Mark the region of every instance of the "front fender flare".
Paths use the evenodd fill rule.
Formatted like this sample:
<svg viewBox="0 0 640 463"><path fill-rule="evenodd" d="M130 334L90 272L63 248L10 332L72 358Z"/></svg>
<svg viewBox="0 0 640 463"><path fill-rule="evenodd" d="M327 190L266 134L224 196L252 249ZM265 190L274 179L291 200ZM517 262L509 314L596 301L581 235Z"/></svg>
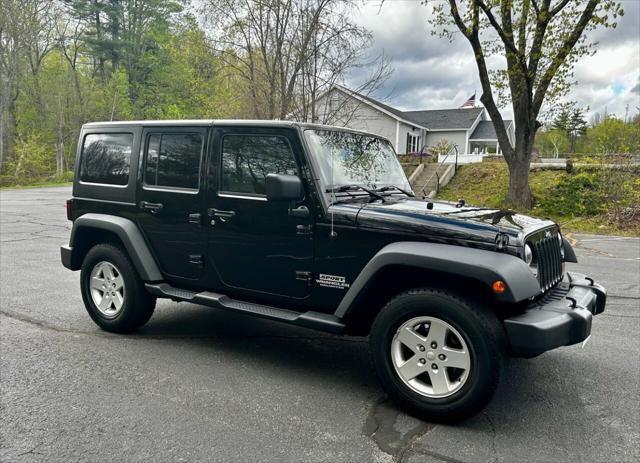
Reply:
<svg viewBox="0 0 640 463"><path fill-rule="evenodd" d="M564 252L564 262L575 263L579 262L578 261L575 252L568 239L565 237L561 235L562 237L562 241Z"/></svg>
<svg viewBox="0 0 640 463"><path fill-rule="evenodd" d="M537 280L527 264L521 259L512 255L496 252L459 246L435 243L415 242L397 242L385 246L374 256L359 274L345 295L335 313L340 318L346 317L354 303L367 289L367 285L379 271L390 265L400 265L461 276L477 280L485 284L490 288L493 282L500 279L506 283L507 289L504 293L495 295L498 300L509 302L519 302L540 294L541 290Z"/></svg>
<svg viewBox="0 0 640 463"><path fill-rule="evenodd" d="M128 219L122 217L110 215L93 213L89 213L79 217L74 221L69 244L72 254L74 249L78 249L78 237L82 235L82 231L90 231L90 229L96 229L103 230L114 233L122 242L140 277L144 281L157 281L164 280L156 262L141 232L134 222ZM71 260L76 261L72 255Z"/></svg>

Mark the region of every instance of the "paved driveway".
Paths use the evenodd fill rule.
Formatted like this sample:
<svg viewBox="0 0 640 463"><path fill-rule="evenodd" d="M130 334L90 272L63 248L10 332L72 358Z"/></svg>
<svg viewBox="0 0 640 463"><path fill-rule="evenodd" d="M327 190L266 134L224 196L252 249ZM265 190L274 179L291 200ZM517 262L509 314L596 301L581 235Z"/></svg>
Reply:
<svg viewBox="0 0 640 463"><path fill-rule="evenodd" d="M0 461L74 461L137 460L180 461L202 460L367 462L406 461L639 461L640 398L639 393L640 240L577 235L576 250L581 262L576 269L594 276L611 291L607 312L595 319L592 338L585 348L576 346L560 349L531 360L514 360L491 405L479 416L456 426L425 424L400 412L384 398L369 361L366 339L342 338L184 303L161 301L152 320L137 335L119 336L99 331L85 314L78 287L78 276L59 265L59 245L68 239L70 224L65 220L64 201L71 193L67 187L0 192Z"/></svg>

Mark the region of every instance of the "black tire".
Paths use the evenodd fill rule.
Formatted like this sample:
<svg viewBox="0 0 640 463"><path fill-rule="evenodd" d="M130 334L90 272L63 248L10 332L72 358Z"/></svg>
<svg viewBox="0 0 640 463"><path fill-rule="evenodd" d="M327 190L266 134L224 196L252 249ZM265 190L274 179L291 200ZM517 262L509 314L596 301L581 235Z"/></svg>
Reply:
<svg viewBox="0 0 640 463"><path fill-rule="evenodd" d="M82 296L87 311L95 323L101 328L106 331L118 333L128 333L134 331L145 324L151 317L154 311L156 299L147 292L143 283L133 265L123 250L113 244L103 243L95 246L89 250L83 261L80 278ZM121 307L117 313L112 316L107 316L97 307L91 294L90 281L92 272L95 266L106 261L115 267L123 278L125 291Z"/></svg>
<svg viewBox="0 0 640 463"><path fill-rule="evenodd" d="M492 397L502 376L507 361L506 338L503 326L494 314L475 305L447 291L424 288L404 292L388 302L378 315L373 324L370 337L370 347L374 365L383 387L389 396L393 400L408 412L427 421L452 422L471 417L483 409ZM419 393L403 380L397 372L392 359L392 341L397 330L406 322L417 317L432 317L442 320L457 330L467 344L470 358L468 375L458 390L448 397L436 398Z"/></svg>

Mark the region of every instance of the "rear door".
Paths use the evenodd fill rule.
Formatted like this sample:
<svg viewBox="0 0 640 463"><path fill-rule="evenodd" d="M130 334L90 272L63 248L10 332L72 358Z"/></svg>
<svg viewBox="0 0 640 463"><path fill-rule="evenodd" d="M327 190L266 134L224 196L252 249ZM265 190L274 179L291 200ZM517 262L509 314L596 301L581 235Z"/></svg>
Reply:
<svg viewBox="0 0 640 463"><path fill-rule="evenodd" d="M291 203L284 201L267 201L265 190L265 177L270 173L300 175L301 146L297 133L290 128L214 128L213 147L214 154L210 171L217 178L206 198L208 247L208 252L224 292L229 293L242 293L249 296L260 294L293 299L304 299L310 294L313 265L313 219L310 213L303 217L291 210L311 210L308 193L302 201Z"/></svg>
<svg viewBox="0 0 640 463"><path fill-rule="evenodd" d="M202 277L205 245L202 223L202 214L204 187L200 173L205 162L207 127L154 127L144 129L142 136L142 150L141 179L138 196L139 223L157 258L163 272L169 281L174 280L182 284L198 280Z"/></svg>

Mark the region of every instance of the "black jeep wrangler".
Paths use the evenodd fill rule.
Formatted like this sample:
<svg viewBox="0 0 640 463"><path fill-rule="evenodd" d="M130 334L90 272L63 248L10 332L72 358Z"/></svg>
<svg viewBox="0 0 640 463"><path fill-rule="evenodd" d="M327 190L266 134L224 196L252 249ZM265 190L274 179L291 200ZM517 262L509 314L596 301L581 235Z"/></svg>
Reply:
<svg viewBox="0 0 640 463"><path fill-rule="evenodd" d="M605 309L606 291L587 276L565 272L565 262L576 262L574 251L555 223L505 211L416 198L389 142L375 135L325 126L272 121L141 121L86 124L80 135L72 200L67 201L67 214L73 225L69 244L61 247L62 264L72 270L81 270L81 292L88 313L101 328L115 332L131 332L151 319L157 297L189 302L339 334L369 336L373 362L386 393L410 412L431 420L457 420L474 414L486 405L497 387L507 356L532 357L554 348L584 341L590 336L592 317Z"/></svg>

